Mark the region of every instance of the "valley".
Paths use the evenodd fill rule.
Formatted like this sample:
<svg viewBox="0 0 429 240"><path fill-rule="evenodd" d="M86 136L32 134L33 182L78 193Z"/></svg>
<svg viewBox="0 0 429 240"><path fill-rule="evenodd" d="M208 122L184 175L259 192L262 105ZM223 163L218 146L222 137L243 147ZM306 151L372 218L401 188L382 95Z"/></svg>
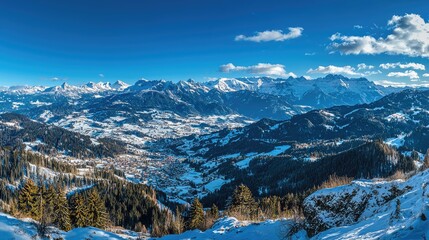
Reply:
<svg viewBox="0 0 429 240"><path fill-rule="evenodd" d="M328 111L315 112L310 109L340 104L350 104L369 103L391 92L402 90L378 86L364 79L351 79L338 75L329 75L321 79L309 80L302 78L277 79L271 78L253 78L221 79L204 83L198 83L191 80L178 82L139 80L133 85L128 85L122 82L112 83L90 83L80 86L74 86L66 84L52 88L42 87L10 88L0 93L0 98L12 105L2 104L3 111L13 111L25 115L37 121L67 129L90 137L93 144L102 138L111 138L126 144L126 152L113 158L93 159L98 167L114 167L122 170L131 181L144 183L166 193L171 201L182 203L191 201L196 192L201 198L219 190L224 185L235 180L220 173L219 168L224 168L232 163L231 168L241 172L247 172L251 160L259 158L282 158L286 161L296 161L315 160L324 155L340 151L331 149L328 153L321 152L315 155L312 152L324 145L346 150L358 145L374 137L367 134L359 134L349 140L347 127L352 128L346 118L359 110L347 110L343 118L338 120ZM311 139L305 135L310 133L295 133L282 129L291 121L298 121L295 115L309 111L304 119L322 118L325 123L311 129L306 125L301 126L310 130L333 135ZM277 112L261 112L262 116L277 116L291 120L259 120L254 116L255 111L247 108L254 105L251 101L258 101L257 109L269 109ZM321 91L317 98L311 100L304 94L313 91ZM269 194L269 187L259 186L262 192ZM337 98L343 94L348 96L346 102ZM320 103L321 94L325 94L323 98L329 103ZM85 162L77 158L71 161L78 164ZM67 161L69 157L58 155ZM217 146L221 147L222 151L218 153ZM383 109L374 107L375 112ZM304 141L300 141L297 136L303 137ZM251 148L240 149L245 146L251 146ZM327 96L335 96L336 100Z"/></svg>

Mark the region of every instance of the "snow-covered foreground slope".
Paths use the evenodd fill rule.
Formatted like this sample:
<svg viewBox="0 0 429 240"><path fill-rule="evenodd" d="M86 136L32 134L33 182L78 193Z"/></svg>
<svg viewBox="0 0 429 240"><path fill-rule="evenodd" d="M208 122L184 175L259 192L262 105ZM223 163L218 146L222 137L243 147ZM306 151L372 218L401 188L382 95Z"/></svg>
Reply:
<svg viewBox="0 0 429 240"><path fill-rule="evenodd" d="M37 237L37 232L32 220L30 219L22 219L24 220L17 219L6 214L0 213L0 239L4 239L23 240L28 240L41 239ZM56 233L50 234L54 238L62 238L66 240L79 240L83 239L94 240L122 240L126 239L115 234L104 231L96 228L89 227L87 228L77 228L72 230L68 232L63 232L56 229L51 230Z"/></svg>
<svg viewBox="0 0 429 240"><path fill-rule="evenodd" d="M244 222L238 221L236 218L228 217L220 220L213 225L213 227L203 232L198 230L188 231L182 234L178 235L169 235L160 239L165 240L169 240L206 239L214 240L217 239L226 239L243 240L254 239L263 240L261 239L279 240L284 239L283 234L284 234L283 229L286 225L286 220L279 220L275 221L269 220L265 222L259 223L254 223Z"/></svg>
<svg viewBox="0 0 429 240"><path fill-rule="evenodd" d="M429 193L427 189L427 184L429 181L429 170L418 174L406 181L376 182L360 181L356 181L351 184L335 188L322 190L310 195L306 200L306 208L316 209L315 215L312 220L316 219L326 226L336 226L320 233L312 238L317 239L429 239L429 220L426 219L429 214Z"/></svg>
<svg viewBox="0 0 429 240"><path fill-rule="evenodd" d="M320 190L307 197L305 201L306 221L307 229L318 226L321 232L309 238L304 230L292 236L292 239L328 239L332 240L343 239L351 240L356 239L374 240L379 239L429 239L429 192L426 187L429 182L429 169L414 176L408 180L382 181L375 180L355 181L351 184L333 188ZM234 218L222 218L210 229L204 232L197 230L189 231L179 235L170 235L160 239L165 240L208 239L228 240L237 239L279 240L284 238L287 233L290 220L270 220L260 223L241 222Z"/></svg>

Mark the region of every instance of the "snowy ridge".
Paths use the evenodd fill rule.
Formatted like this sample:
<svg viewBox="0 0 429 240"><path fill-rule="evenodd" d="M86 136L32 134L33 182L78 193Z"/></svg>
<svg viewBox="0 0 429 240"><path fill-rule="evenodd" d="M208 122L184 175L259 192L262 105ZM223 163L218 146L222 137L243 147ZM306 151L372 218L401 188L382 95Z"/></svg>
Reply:
<svg viewBox="0 0 429 240"><path fill-rule="evenodd" d="M294 78L292 77L286 79L265 77L239 78L222 78L204 83L205 85L223 92L231 92L245 90L284 96L292 95L300 99L304 97L306 93L310 92L315 89L318 89L325 93L350 92L360 94L363 100L368 102L374 100L373 97L377 95L384 95L391 91L382 87L378 86L371 82L363 78L349 78L339 75L327 75L326 77L310 80L303 77Z"/></svg>
<svg viewBox="0 0 429 240"><path fill-rule="evenodd" d="M108 82L97 82L99 83L91 82L87 83L83 85L77 86L71 85L65 82L58 86L49 87L43 86L18 86L4 87L0 88L0 92L12 94L23 94L27 95L38 94L59 94L64 95L70 97L76 97L82 94L86 94L108 92L123 91L131 86L122 81L118 80L113 85Z"/></svg>
<svg viewBox="0 0 429 240"><path fill-rule="evenodd" d="M227 217L219 220L209 229L203 232L199 230L188 231L182 234L178 235L170 235L160 238L161 240L198 239L208 239L243 240L254 239L279 240L283 239L281 230L283 225L285 224L286 220L269 220L264 222L258 223L253 223L245 221L239 221L235 218L231 217Z"/></svg>
<svg viewBox="0 0 429 240"><path fill-rule="evenodd" d="M384 181L356 181L349 185L328 189L321 190L309 196L305 201L305 212L310 218L307 223L307 227L331 228L312 237L316 239L426 239L429 235L429 223L426 219L429 213L429 197L427 189L427 185L429 181L429 171L424 171L414 176L406 181L397 180L388 182ZM395 216L395 210L399 207L399 216Z"/></svg>
<svg viewBox="0 0 429 240"><path fill-rule="evenodd" d="M429 193L427 187L429 180L429 169L416 175L406 181L402 180L386 181L375 180L355 181L348 185L320 190L307 197L305 201L306 221L307 228L320 226L328 229L310 237L302 230L293 235L291 239L328 239L332 240L343 239L353 240L362 239L368 240L383 239L429 239L429 220L426 219L429 214ZM164 240L205 239L229 240L234 239L271 239L276 240L284 239L288 229L288 220L270 220L258 223L243 222L231 217L227 217L219 220L209 229L204 232L198 230L188 231L179 235L170 235L160 238ZM396 200L399 200L399 216L394 215L398 205Z"/></svg>
<svg viewBox="0 0 429 240"><path fill-rule="evenodd" d="M29 240L40 239L42 238L37 237L37 232L36 228L32 219L18 219L4 213L0 213L0 239ZM91 227L84 228L76 228L68 232L64 232L55 228L50 228L51 233L52 232L51 236L56 239L61 238L67 240L79 240L83 239L94 240L121 240L128 239L118 235L99 229Z"/></svg>

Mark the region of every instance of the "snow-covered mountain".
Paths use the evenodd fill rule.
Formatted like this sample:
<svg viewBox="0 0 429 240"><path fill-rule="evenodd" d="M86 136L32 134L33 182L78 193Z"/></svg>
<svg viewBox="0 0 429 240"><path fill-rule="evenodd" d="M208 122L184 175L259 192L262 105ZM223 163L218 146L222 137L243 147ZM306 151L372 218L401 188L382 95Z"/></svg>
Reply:
<svg viewBox="0 0 429 240"><path fill-rule="evenodd" d="M254 119L268 118L277 119L288 119L294 115L306 112L312 109L328 107L339 105L352 105L372 102L392 92L402 90L398 88L385 88L363 78L352 79L339 75L329 75L323 78L308 80L304 77L283 79L266 77L229 79L223 78L214 81L198 82L191 80L175 82L163 80L151 80L141 79L131 86L119 80L113 84L101 82L97 83L91 82L80 86L76 86L65 83L59 86L47 87L13 87L5 88L0 91L0 101L5 101L0 110L8 111L26 108L28 102L42 99L49 104L57 102L59 98L64 98L68 101L74 101L76 105L95 99L99 99L98 103L102 105L111 104L113 99L133 105L141 106L146 105L145 109L168 110L180 115L200 115L225 114L236 113Z"/></svg>
<svg viewBox="0 0 429 240"><path fill-rule="evenodd" d="M192 175L193 186L204 195L203 192L213 192L220 189L219 194L233 191L233 186L239 182L251 182L256 192L260 190L261 195L269 192L279 194L287 188L287 183L291 181L294 186L299 186L295 181L298 177L296 169L302 168L301 162L305 165L309 162L319 162L324 159L329 162L336 162L343 158L337 165L353 158L343 156L338 153L356 150L351 156L361 155L361 159L371 159L375 160L378 155L371 156L365 155L365 142L383 139L385 147L371 147L370 152L379 152L383 156L394 159L399 159L400 153L409 157L413 150L418 151L421 160L428 147L429 103L429 91L406 90L401 92L389 95L373 103L351 106L341 106L318 110L314 110L307 113L293 116L291 120L279 121L264 119L240 128L230 129L225 129L205 135L197 135L171 140L160 140L153 145L161 151L173 153L184 158L192 157L195 168L191 168L187 165L182 165L185 174L178 179L190 177L187 174ZM364 176L373 175L370 168L352 176ZM386 145L395 148L397 152L385 151ZM300 178L300 184L305 183L305 178ZM164 187L160 180L156 183ZM373 167L379 171L382 167ZM372 162L370 166L379 165ZM329 156L337 156L331 160ZM353 163L356 169L358 163ZM286 171L288 176L282 176ZM422 163L416 162L416 166Z"/></svg>
<svg viewBox="0 0 429 240"><path fill-rule="evenodd" d="M351 104L366 103L374 101L396 90L395 89L382 87L364 78L348 78L341 75L328 75L324 77L310 80L303 77L295 78L291 77L287 79L265 77L253 78L222 78L205 83L208 87L216 89L222 92L233 92L245 90L255 92L280 96L287 96L297 104L308 105L314 107L326 107L338 105Z"/></svg>
<svg viewBox="0 0 429 240"><path fill-rule="evenodd" d="M89 82L85 84L81 85L71 85L65 82L60 85L51 87L41 86L20 86L2 87L0 90L3 94L25 94L29 95L50 94L64 95L64 96L77 98L84 94L91 94L111 92L123 91L130 86L129 85L119 80L112 84L108 82L99 82L97 83L93 82Z"/></svg>
<svg viewBox="0 0 429 240"><path fill-rule="evenodd" d="M114 90L122 91L128 88L130 85L120 80L117 80L116 82L111 85L111 88L116 89Z"/></svg>
<svg viewBox="0 0 429 240"><path fill-rule="evenodd" d="M18 94L34 94L42 92L48 88L49 87L41 86L29 86L23 85L25 86L20 86L2 87L0 88L0 92Z"/></svg>
<svg viewBox="0 0 429 240"><path fill-rule="evenodd" d="M112 85L108 82L100 82L96 83L94 82L90 82L80 86L76 86L65 83L59 86L50 87L45 89L42 93L49 94L55 94L62 95L70 97L76 97L74 98L80 97L84 94L88 94L107 93L118 91L124 91L128 86L127 84L121 81L117 81Z"/></svg>
<svg viewBox="0 0 429 240"><path fill-rule="evenodd" d="M191 139L183 139L183 144L176 142L177 148L186 152L191 149L196 153L199 149L207 148L211 150L203 152L203 157L218 157L222 154L231 154L238 150L242 154L248 153L258 148L264 149L269 144L271 151L276 146L288 141L305 142L321 140L329 140L356 137L365 137L396 138L402 134L406 141L401 144L425 152L425 146L420 145L424 136L420 133L427 132L426 128L429 124L429 91L405 90L401 92L392 94L372 103L352 106L340 106L318 110L314 110L306 113L293 116L290 120L279 121L264 119L242 128L222 131L203 136L197 136ZM252 141L252 148L246 149L244 142Z"/></svg>

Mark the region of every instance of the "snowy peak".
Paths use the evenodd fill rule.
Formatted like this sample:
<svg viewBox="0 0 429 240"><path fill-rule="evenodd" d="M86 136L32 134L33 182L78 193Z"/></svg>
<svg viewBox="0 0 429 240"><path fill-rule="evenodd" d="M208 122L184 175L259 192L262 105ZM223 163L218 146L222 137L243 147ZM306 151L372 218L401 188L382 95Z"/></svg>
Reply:
<svg viewBox="0 0 429 240"><path fill-rule="evenodd" d="M23 85L25 86L20 86L2 87L0 88L0 92L6 92L16 94L34 94L39 93L45 90L48 87L40 86L29 86Z"/></svg>
<svg viewBox="0 0 429 240"><path fill-rule="evenodd" d="M206 84L207 87L216 89L222 92L231 92L243 90L254 90L254 86L253 88L254 83L250 82L247 83L234 78L220 78L220 79L208 82Z"/></svg>
<svg viewBox="0 0 429 240"><path fill-rule="evenodd" d="M91 90L97 91L101 91L112 90L112 89L109 82L100 82L98 83L90 82L86 84L82 87L85 87Z"/></svg>
<svg viewBox="0 0 429 240"><path fill-rule="evenodd" d="M90 99L95 98L100 99L114 94L118 98L136 99L141 97L147 92L151 92L144 96L145 100L158 106L167 99L175 105L180 107L169 109L177 112L208 112L205 110L216 108L215 112L224 114L232 112L255 119L267 118L280 119L288 119L294 115L314 109L326 108L338 105L353 105L373 102L394 91L393 90L378 86L364 78L352 79L339 75L329 75L323 78L308 80L303 77L295 78L248 77L240 78L220 78L214 81L198 82L191 79L177 82L162 80L153 80L141 79L131 86L119 80L113 84L106 82L92 82L79 86L71 85L67 83L52 87L22 87L14 90L10 88L3 90L1 94L27 94L27 102L37 102L42 95L48 105L59 96L71 99ZM9 101L12 103L3 107L15 110L24 108L25 100L14 99ZM183 111L184 108L194 110L190 111ZM3 100L9 100L6 95ZM49 95L54 99L49 99Z"/></svg>
<svg viewBox="0 0 429 240"><path fill-rule="evenodd" d="M136 91L149 90L154 88L157 86L165 84L167 82L164 80L152 80L143 79L139 80L133 85L129 87L129 90L132 91Z"/></svg>
<svg viewBox="0 0 429 240"><path fill-rule="evenodd" d="M122 91L128 88L130 85L120 80L117 80L113 85L112 83L111 87L116 90Z"/></svg>
<svg viewBox="0 0 429 240"><path fill-rule="evenodd" d="M324 77L311 80L302 77L296 78L290 77L286 79L265 77L241 78L220 78L216 80L204 83L209 88L218 90L222 92L232 92L244 90L258 92L256 93L270 94L280 96L287 96L295 98L299 101L304 101L300 104L322 107L347 104L366 103L376 100L385 95L384 91L384 87L378 86L365 78L348 78L341 75L333 75L331 74ZM320 102L315 97L319 94L314 94L316 90L325 96L325 102ZM308 93L312 93L310 99Z"/></svg>
<svg viewBox="0 0 429 240"><path fill-rule="evenodd" d="M99 82L97 83L93 82L89 82L83 85L77 86L69 84L65 82L59 86L50 87L45 89L43 92L48 94L52 94L63 95L69 97L79 97L84 94L92 94L97 93L99 94L104 93L108 93L118 91L123 91L128 85L122 82L112 85L108 82Z"/></svg>
<svg viewBox="0 0 429 240"><path fill-rule="evenodd" d="M182 89L186 91L188 91L192 93L198 92L202 92L207 93L210 89L207 87L199 83L198 83L191 79L189 79L185 81L179 81L177 85Z"/></svg>

